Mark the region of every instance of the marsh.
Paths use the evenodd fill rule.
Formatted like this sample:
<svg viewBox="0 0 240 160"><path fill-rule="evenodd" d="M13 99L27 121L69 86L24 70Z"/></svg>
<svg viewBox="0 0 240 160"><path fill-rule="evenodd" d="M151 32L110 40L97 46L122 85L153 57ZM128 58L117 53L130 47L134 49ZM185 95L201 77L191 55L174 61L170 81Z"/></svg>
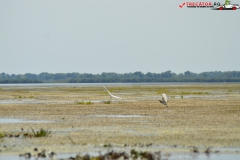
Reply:
<svg viewBox="0 0 240 160"><path fill-rule="evenodd" d="M102 103L109 100L109 96L102 86L102 84L85 84L43 85L0 85L0 101L9 103L0 103L0 118L24 119L30 121L29 123L1 123L0 127L0 131L9 134L17 134L21 133L21 127L25 130L45 128L51 131L51 136L39 138L12 138L6 137L0 138L1 143L0 148L2 155L18 155L23 152L31 150L35 147L40 147L49 149L59 153L65 153L88 152L100 150L108 143L123 150L128 150L133 148L137 150L156 151L160 151L165 154L180 153L190 153L193 146L198 147L201 154L209 147L212 147L213 152L219 150L223 153L235 153L240 154L240 83L171 83L158 83L150 84L105 84L111 93L116 94L123 99L106 103ZM165 106L160 104L158 100L163 92L169 96L168 103L168 113ZM48 123L35 123L31 121L47 121ZM92 103L74 103L83 101Z"/></svg>

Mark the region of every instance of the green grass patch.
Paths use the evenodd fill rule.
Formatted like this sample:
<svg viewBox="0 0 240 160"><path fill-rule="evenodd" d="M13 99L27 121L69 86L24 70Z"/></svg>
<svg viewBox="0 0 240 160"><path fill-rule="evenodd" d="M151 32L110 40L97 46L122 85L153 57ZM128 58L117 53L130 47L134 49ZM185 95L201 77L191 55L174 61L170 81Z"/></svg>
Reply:
<svg viewBox="0 0 240 160"><path fill-rule="evenodd" d="M169 90L165 89L159 89L158 91L157 89L157 94L159 94L166 93L166 94L170 92Z"/></svg>
<svg viewBox="0 0 240 160"><path fill-rule="evenodd" d="M94 104L90 101L88 101L84 103L87 105Z"/></svg>
<svg viewBox="0 0 240 160"><path fill-rule="evenodd" d="M75 104L80 105L89 105L94 104L90 101L85 101L87 102L83 101L75 101Z"/></svg>
<svg viewBox="0 0 240 160"><path fill-rule="evenodd" d="M105 94L103 95L109 94L105 91L101 91L103 92L99 92L99 94Z"/></svg>
<svg viewBox="0 0 240 160"><path fill-rule="evenodd" d="M182 92L179 94L186 95L196 95L209 94L208 92Z"/></svg>
<svg viewBox="0 0 240 160"><path fill-rule="evenodd" d="M84 101L75 101L75 104L79 105L83 105L84 103Z"/></svg>
<svg viewBox="0 0 240 160"><path fill-rule="evenodd" d="M24 137L48 137L51 133L51 131L41 128L40 130L36 131L32 128L31 127L31 132L27 131L28 132L24 132L22 128L22 133Z"/></svg>
<svg viewBox="0 0 240 160"><path fill-rule="evenodd" d="M0 130L0 139L4 137L5 137L5 136L4 132Z"/></svg>
<svg viewBox="0 0 240 160"><path fill-rule="evenodd" d="M20 96L15 96L16 100L17 99L30 98L30 99L35 98L37 97L30 95L32 96L26 96L18 95Z"/></svg>
<svg viewBox="0 0 240 160"><path fill-rule="evenodd" d="M112 102L110 101L104 101L104 104L110 104Z"/></svg>
<svg viewBox="0 0 240 160"><path fill-rule="evenodd" d="M35 131L35 130L31 128L32 132L34 137L48 137L51 133L51 131L46 130L42 128L38 131Z"/></svg>

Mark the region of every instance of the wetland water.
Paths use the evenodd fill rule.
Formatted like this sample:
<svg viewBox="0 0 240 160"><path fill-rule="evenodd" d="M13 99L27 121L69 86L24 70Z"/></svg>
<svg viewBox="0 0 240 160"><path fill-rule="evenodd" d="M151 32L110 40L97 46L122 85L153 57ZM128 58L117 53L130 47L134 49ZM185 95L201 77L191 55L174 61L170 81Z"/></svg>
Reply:
<svg viewBox="0 0 240 160"><path fill-rule="evenodd" d="M22 127L26 132L30 127L37 131L41 128L52 130L51 137L37 138L14 138L8 137L0 138L0 160L19 159L19 157L9 155L17 155L32 151L36 146L56 152L58 159L70 155L63 153L76 153L69 156L75 157L77 153L90 153L97 152L96 147L102 147L99 149L103 154L106 149L102 146L105 144L112 144L118 146L130 146L134 149L141 149L152 152L158 151L162 151L162 156L169 160L182 159L208 160L225 159L240 159L240 151L230 151L218 149L219 153L214 151L209 155L203 154L205 149L210 146L215 146L240 149L240 127L240 83L84 83L70 83L43 83L39 84L0 84L0 131L2 131L7 135L13 134L21 132ZM158 100L161 96L162 91L166 92L169 97L169 107L167 111L165 106L160 104ZM110 100L108 93L104 90L103 85L107 87L113 94L124 99L121 100L112 100L111 103L103 103ZM195 146L199 148L201 154L192 154L191 146ZM140 148L141 145L145 146L148 144L153 144L152 146ZM128 147L121 147L128 152L130 151ZM162 145L162 148L157 148L153 146ZM187 93L181 98L181 92ZM92 104L82 103L92 101ZM94 147L85 147L92 144ZM177 147L167 147L169 146L179 146ZM166 157L166 153L171 154Z"/></svg>
<svg viewBox="0 0 240 160"><path fill-rule="evenodd" d="M0 124L5 123L5 124L8 123L50 123L47 121L41 121L31 120L21 119L7 118L0 118Z"/></svg>
<svg viewBox="0 0 240 160"><path fill-rule="evenodd" d="M240 155L234 154L208 154L210 155L204 154L172 154L168 156L162 156L163 159L172 160L238 160L240 159ZM1 156L0 154L0 160L35 160L37 159L35 157L29 158L25 158L17 156ZM68 153L64 154L63 153L61 154L57 154L56 158L54 159L58 160L67 159L71 157L76 157L77 153L76 154L72 153ZM91 153L87 153L91 156L98 156L99 153L95 152ZM51 160L51 158L37 158L39 160ZM83 155L85 154L80 154Z"/></svg>

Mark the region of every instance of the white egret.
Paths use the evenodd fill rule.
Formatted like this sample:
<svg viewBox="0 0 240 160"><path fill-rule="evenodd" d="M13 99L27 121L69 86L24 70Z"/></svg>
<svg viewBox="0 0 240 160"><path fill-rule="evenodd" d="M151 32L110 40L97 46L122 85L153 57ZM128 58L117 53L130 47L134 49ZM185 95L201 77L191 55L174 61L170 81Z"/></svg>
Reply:
<svg viewBox="0 0 240 160"><path fill-rule="evenodd" d="M107 91L107 88L104 86L103 86L105 89L109 94L111 98L113 98L122 99L122 98L115 96L112 94L111 93L108 89Z"/></svg>
<svg viewBox="0 0 240 160"><path fill-rule="evenodd" d="M160 102L161 103L165 105L166 105L167 109L168 108L167 103L167 97L165 93L163 93L162 96L162 100L159 100Z"/></svg>

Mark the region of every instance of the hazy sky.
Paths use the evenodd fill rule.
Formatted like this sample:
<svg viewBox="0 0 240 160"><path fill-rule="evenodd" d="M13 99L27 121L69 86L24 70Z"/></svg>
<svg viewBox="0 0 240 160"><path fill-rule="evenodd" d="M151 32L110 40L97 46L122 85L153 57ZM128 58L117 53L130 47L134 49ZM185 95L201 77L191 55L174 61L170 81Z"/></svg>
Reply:
<svg viewBox="0 0 240 160"><path fill-rule="evenodd" d="M144 73L149 72L160 73L169 70L176 73L182 73L188 70L197 73L208 71L229 71L240 70L240 9L235 11L214 11L207 8L203 9L195 8L197 9L183 7L182 10L177 6L185 1L177 0L166 1L158 0L0 0L0 73L4 72L10 74L39 73L43 72L56 73L66 73L70 72L89 73L98 73L107 72L126 73L140 71ZM232 0L232 3L236 3L240 4L239 0ZM224 0L219 1L224 4Z"/></svg>

